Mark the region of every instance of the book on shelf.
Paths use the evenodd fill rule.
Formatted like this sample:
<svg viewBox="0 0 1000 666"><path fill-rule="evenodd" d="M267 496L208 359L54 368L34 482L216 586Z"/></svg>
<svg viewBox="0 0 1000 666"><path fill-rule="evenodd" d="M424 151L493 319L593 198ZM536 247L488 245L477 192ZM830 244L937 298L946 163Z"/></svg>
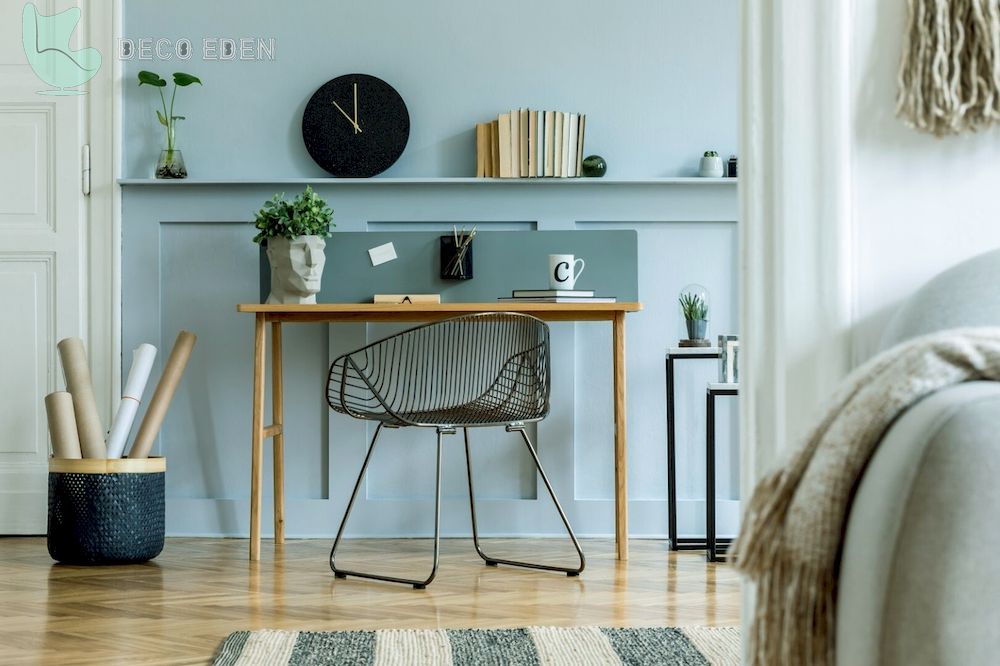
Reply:
<svg viewBox="0 0 1000 666"><path fill-rule="evenodd" d="M520 177L528 177L529 165L529 110L522 107L519 111L519 132L520 144L519 148L520 162Z"/></svg>
<svg viewBox="0 0 1000 666"><path fill-rule="evenodd" d="M476 177L487 177L488 173L486 164L489 150L488 135L488 124L479 123L475 125L476 137Z"/></svg>
<svg viewBox="0 0 1000 666"><path fill-rule="evenodd" d="M570 130L571 120L571 114L567 113L563 113L563 125L562 129L563 135L561 162L562 165L560 175L562 177L569 177Z"/></svg>
<svg viewBox="0 0 1000 666"><path fill-rule="evenodd" d="M508 303L617 303L616 297L568 297L554 296L552 297L518 298L510 297L499 297L497 301Z"/></svg>
<svg viewBox="0 0 1000 666"><path fill-rule="evenodd" d="M576 146L577 151L576 156L576 176L582 176L582 163L584 156L585 126L586 116L585 114L579 114L579 121L578 138Z"/></svg>
<svg viewBox="0 0 1000 666"><path fill-rule="evenodd" d="M492 120L490 124L490 151L492 167L492 177L496 178L500 176L499 138L498 134L499 128L499 124L498 120Z"/></svg>
<svg viewBox="0 0 1000 666"><path fill-rule="evenodd" d="M545 111L545 135L544 139L545 143L544 172L544 177L550 177L554 176L554 146L555 118L555 112L551 111Z"/></svg>
<svg viewBox="0 0 1000 666"><path fill-rule="evenodd" d="M556 112L555 125L555 138L554 177L562 177L563 161L562 163L563 153L563 133L565 118L565 114L561 112Z"/></svg>
<svg viewBox="0 0 1000 666"><path fill-rule="evenodd" d="M550 289L541 289L537 290L516 290L512 291L512 298L559 297L594 297L596 293L592 290L572 290Z"/></svg>
<svg viewBox="0 0 1000 666"><path fill-rule="evenodd" d="M498 176L502 178L512 178L511 163L512 165L510 113L500 114L498 121L498 142L499 164L499 171Z"/></svg>
<svg viewBox="0 0 1000 666"><path fill-rule="evenodd" d="M536 165L536 177L544 177L544 127L545 111L537 111L537 129L535 134L536 144L536 157L535 161Z"/></svg>
<svg viewBox="0 0 1000 666"><path fill-rule="evenodd" d="M519 108L498 114L496 120L475 124L476 160L476 176L487 178L573 178L582 176L582 166L586 128L585 114L554 111L545 111Z"/></svg>
<svg viewBox="0 0 1000 666"><path fill-rule="evenodd" d="M538 152L537 148L538 140L538 112L534 110L529 111L528 128L528 177L533 178L538 176L538 171L537 158Z"/></svg>
<svg viewBox="0 0 1000 666"><path fill-rule="evenodd" d="M511 110L510 115L510 131L511 153L511 177L515 178L520 177L520 114L519 110Z"/></svg>
<svg viewBox="0 0 1000 666"><path fill-rule="evenodd" d="M576 162L576 148L578 140L579 122L579 116L576 112L569 114L569 130L568 153L566 158L567 164L567 177L577 177Z"/></svg>

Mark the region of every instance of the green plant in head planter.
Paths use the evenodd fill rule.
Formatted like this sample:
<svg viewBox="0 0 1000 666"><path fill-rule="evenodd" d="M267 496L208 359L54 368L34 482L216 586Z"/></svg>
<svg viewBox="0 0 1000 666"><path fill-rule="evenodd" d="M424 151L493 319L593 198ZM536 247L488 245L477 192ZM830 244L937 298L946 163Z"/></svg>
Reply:
<svg viewBox="0 0 1000 666"><path fill-rule="evenodd" d="M713 150L709 150L711 151L705 151L704 153L704 157L718 157L718 152Z"/></svg>
<svg viewBox="0 0 1000 666"><path fill-rule="evenodd" d="M186 117L174 114L174 105L178 87L186 87L195 83L202 85L201 81L198 77L182 72L174 72L173 77L174 86L170 98L169 109L163 91L168 82L154 72L142 70L138 74L139 85L149 85L157 88L161 99L162 111L156 110L157 118L166 131L166 147L161 153L155 174L158 179L179 179L187 177L187 171L180 151L176 147L176 122Z"/></svg>
<svg viewBox="0 0 1000 666"><path fill-rule="evenodd" d="M267 303L314 304L321 285L322 270L325 263L325 238L331 235L333 212L322 198L308 186L306 190L291 201L286 201L283 194L275 195L263 205L252 221L257 232L252 241L265 246L271 269L271 290Z"/></svg>

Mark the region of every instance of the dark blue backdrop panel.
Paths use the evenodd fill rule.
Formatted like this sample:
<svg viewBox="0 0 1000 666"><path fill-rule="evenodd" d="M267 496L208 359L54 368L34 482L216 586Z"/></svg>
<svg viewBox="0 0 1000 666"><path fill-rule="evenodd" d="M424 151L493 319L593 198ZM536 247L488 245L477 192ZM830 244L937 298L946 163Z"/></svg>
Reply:
<svg viewBox="0 0 1000 666"><path fill-rule="evenodd" d="M585 260L586 267L574 288L595 290L599 296L613 296L624 302L639 301L637 269L637 234L635 230L575 231L486 231L478 233L473 242L474 278L467 280L444 280L440 278L439 232L336 232L326 241L326 261L318 303L370 303L374 294L404 294L441 293L442 302L490 302L517 289L548 289L548 254L572 254ZM393 242L398 259L377 266L371 266L368 250L388 242ZM263 301L269 291L270 275L266 257L261 253L261 292Z"/></svg>

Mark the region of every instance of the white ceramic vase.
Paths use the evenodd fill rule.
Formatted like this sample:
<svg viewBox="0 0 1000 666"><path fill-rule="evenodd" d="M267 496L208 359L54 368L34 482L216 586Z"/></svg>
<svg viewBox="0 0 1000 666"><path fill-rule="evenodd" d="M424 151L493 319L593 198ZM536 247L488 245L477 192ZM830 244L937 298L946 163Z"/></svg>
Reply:
<svg viewBox="0 0 1000 666"><path fill-rule="evenodd" d="M721 178L723 175L723 163L721 157L717 156L703 156L700 162L699 176L709 178Z"/></svg>
<svg viewBox="0 0 1000 666"><path fill-rule="evenodd" d="M316 304L316 294L321 290L321 280L325 259L325 241L321 236L299 236L292 239L274 237L267 240L266 252L271 269L271 290L266 303L271 304Z"/></svg>

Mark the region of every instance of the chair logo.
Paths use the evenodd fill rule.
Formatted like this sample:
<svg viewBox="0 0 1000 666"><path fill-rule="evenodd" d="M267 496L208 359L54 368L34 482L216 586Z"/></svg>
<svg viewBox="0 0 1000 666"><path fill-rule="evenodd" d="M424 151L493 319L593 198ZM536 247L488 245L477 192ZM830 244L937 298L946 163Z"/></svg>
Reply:
<svg viewBox="0 0 1000 666"><path fill-rule="evenodd" d="M84 90L75 89L94 77L99 71L102 61L101 53L96 48L84 48L74 51L69 46L70 39L80 20L81 8L74 7L50 16L40 15L34 4L29 2L24 7L22 17L22 43L28 62L37 77L52 88L37 92L43 95L76 95L87 94Z"/></svg>

